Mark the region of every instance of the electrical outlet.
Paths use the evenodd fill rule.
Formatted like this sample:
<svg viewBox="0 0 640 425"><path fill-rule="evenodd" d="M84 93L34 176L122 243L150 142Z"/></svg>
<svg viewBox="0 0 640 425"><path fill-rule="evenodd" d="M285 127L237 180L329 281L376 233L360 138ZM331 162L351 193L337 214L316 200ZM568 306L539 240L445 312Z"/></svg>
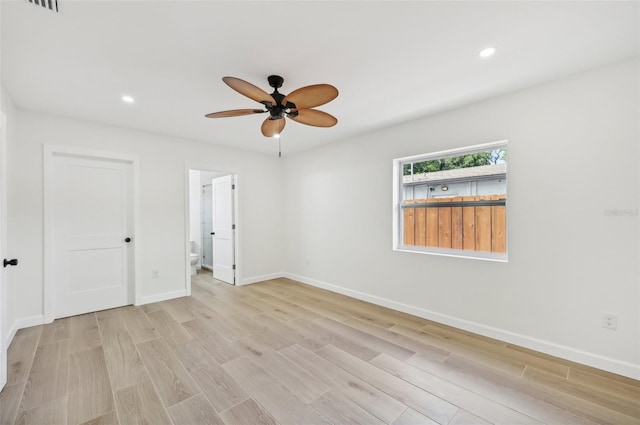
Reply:
<svg viewBox="0 0 640 425"><path fill-rule="evenodd" d="M617 330L617 315L613 313L603 313L602 320L602 327L608 329Z"/></svg>
<svg viewBox="0 0 640 425"><path fill-rule="evenodd" d="M159 277L159 271L155 270L153 270L152 273L152 278L154 279L158 279Z"/></svg>

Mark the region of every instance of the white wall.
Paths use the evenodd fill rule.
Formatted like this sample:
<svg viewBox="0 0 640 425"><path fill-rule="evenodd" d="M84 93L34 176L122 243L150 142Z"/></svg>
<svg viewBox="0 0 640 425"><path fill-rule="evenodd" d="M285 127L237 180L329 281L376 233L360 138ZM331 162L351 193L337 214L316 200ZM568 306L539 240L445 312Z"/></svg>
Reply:
<svg viewBox="0 0 640 425"><path fill-rule="evenodd" d="M137 283L141 288L143 298L152 299L163 294L182 290L185 285L185 243L187 239L185 221L188 211L185 205L187 185L185 181L185 164L199 164L207 168L232 171L239 174L242 184L240 195L240 260L241 282L254 281L281 271L280 226L281 206L281 181L280 162L277 157L258 154L104 125L27 111L17 110L18 139L9 140L9 190L8 195L9 243L12 248L12 255L20 259L20 267L15 269L12 281L17 289L11 300L22 324L33 323L43 311L43 143L119 152L138 155L140 162L140 226L137 243L142 254L135 262L143 279ZM151 279L151 270L159 270L159 279Z"/></svg>
<svg viewBox="0 0 640 425"><path fill-rule="evenodd" d="M286 244L285 268L293 278L409 311L425 317L627 375L640 379L639 271L638 216L607 216L604 209L637 209L639 197L639 62L627 61L540 86L286 157L284 161L285 236ZM502 263L392 251L392 159L505 139L509 139L508 225L509 263ZM618 331L601 328L602 312L618 313Z"/></svg>

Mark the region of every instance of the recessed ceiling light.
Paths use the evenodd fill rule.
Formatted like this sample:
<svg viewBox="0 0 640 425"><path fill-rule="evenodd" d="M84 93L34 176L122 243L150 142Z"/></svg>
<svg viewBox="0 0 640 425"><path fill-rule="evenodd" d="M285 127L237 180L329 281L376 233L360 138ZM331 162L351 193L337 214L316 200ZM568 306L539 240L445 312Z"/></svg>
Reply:
<svg viewBox="0 0 640 425"><path fill-rule="evenodd" d="M488 58L494 55L496 51L496 48L494 47L489 47L485 48L479 52L479 57L484 58Z"/></svg>
<svg viewBox="0 0 640 425"><path fill-rule="evenodd" d="M134 98L132 96L128 95L123 95L121 98L122 101L129 104L134 103Z"/></svg>

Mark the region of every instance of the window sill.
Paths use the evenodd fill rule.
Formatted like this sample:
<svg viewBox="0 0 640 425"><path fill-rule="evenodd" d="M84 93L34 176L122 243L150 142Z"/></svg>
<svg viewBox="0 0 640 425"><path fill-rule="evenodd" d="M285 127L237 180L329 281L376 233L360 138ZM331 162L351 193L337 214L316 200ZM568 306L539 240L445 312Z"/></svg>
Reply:
<svg viewBox="0 0 640 425"><path fill-rule="evenodd" d="M508 262L508 254L493 253L487 252L480 252L460 250L431 248L426 247L408 246L403 245L398 247L393 247L393 251L422 254L470 259L506 263Z"/></svg>

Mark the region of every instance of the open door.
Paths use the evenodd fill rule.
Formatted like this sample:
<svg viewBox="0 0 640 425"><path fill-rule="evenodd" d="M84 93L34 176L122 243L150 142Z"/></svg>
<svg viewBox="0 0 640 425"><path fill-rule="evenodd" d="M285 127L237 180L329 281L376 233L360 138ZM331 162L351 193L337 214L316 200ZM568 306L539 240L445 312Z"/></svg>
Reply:
<svg viewBox="0 0 640 425"><path fill-rule="evenodd" d="M231 284L235 284L235 251L234 192L235 187L232 174L212 179L213 215L213 277L221 281Z"/></svg>

